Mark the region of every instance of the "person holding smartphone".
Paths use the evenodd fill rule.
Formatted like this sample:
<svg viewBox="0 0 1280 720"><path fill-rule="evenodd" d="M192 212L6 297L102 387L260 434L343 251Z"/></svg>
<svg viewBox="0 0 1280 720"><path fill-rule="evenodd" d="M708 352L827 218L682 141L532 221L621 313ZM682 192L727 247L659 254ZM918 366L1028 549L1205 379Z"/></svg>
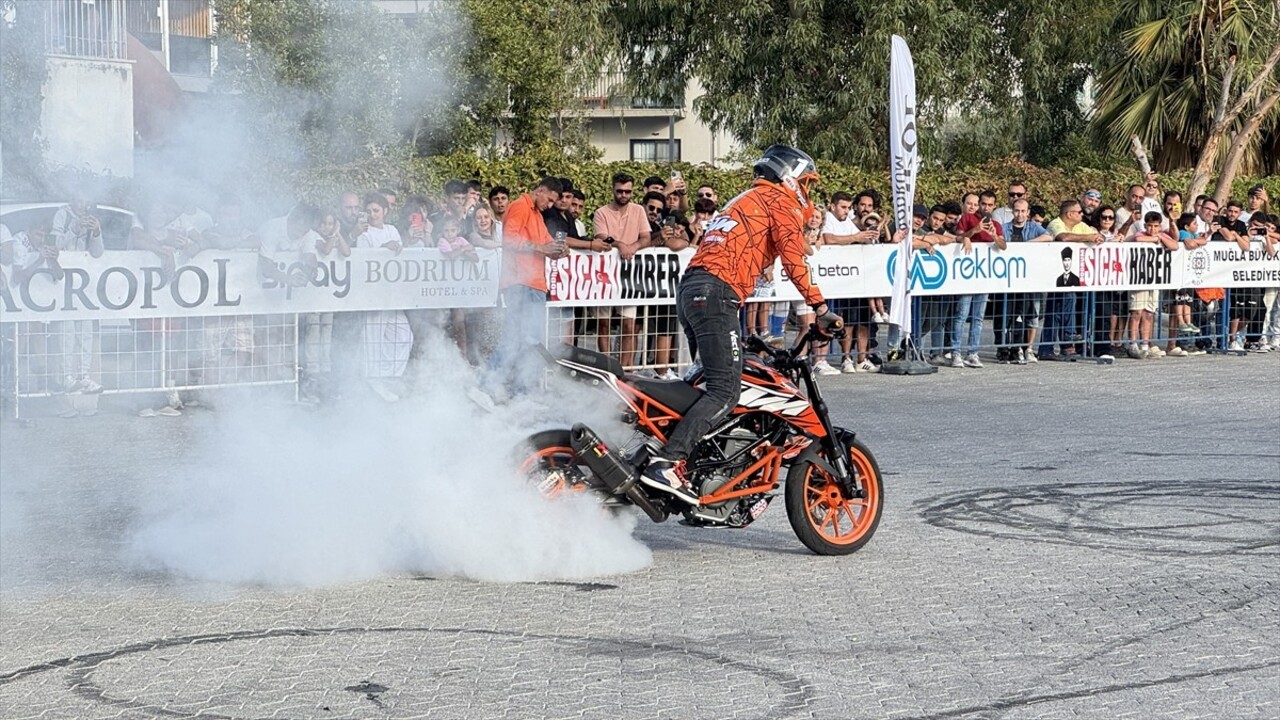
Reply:
<svg viewBox="0 0 1280 720"><path fill-rule="evenodd" d="M52 329L58 334L61 353L65 392L102 392L102 386L90 377L93 360L95 322L90 320L55 321ZM101 257L104 251L100 220L90 211L90 205L83 195L78 194L55 213L47 240L58 252L87 252L94 258ZM56 252L50 262L51 269L58 261ZM54 273L61 274L60 265Z"/></svg>

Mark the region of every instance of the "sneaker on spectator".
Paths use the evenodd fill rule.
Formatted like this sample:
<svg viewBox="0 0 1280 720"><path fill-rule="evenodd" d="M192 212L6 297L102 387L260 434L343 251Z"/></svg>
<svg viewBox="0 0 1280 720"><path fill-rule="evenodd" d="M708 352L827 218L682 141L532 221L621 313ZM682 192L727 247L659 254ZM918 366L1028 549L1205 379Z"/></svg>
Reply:
<svg viewBox="0 0 1280 720"><path fill-rule="evenodd" d="M963 362L963 366L969 368L974 368L979 369L984 367L977 353L972 353L967 356Z"/></svg>
<svg viewBox="0 0 1280 720"><path fill-rule="evenodd" d="M928 361L931 365L938 366L945 364L944 357L940 354L935 353L935 354L930 355Z"/></svg>
<svg viewBox="0 0 1280 720"><path fill-rule="evenodd" d="M848 357L845 357L840 368L841 372L848 374L857 373L859 368L852 358Z"/></svg>
<svg viewBox="0 0 1280 720"><path fill-rule="evenodd" d="M1194 346L1187 350L1188 356L1204 355L1208 351L1198 346Z"/></svg>
<svg viewBox="0 0 1280 720"><path fill-rule="evenodd" d="M964 361L960 353L957 351L952 353L952 356L950 360L950 367L955 368L959 368L964 367Z"/></svg>
<svg viewBox="0 0 1280 720"><path fill-rule="evenodd" d="M1196 334L1200 332L1200 328L1192 323L1188 322L1179 325L1179 332L1185 334Z"/></svg>
<svg viewBox="0 0 1280 720"><path fill-rule="evenodd" d="M171 388L166 391L166 398L167 406L179 410L183 409L183 405L178 392L175 388Z"/></svg>
<svg viewBox="0 0 1280 720"><path fill-rule="evenodd" d="M1188 353L1182 348L1178 346L1175 346L1165 354L1172 357L1187 357Z"/></svg>
<svg viewBox="0 0 1280 720"><path fill-rule="evenodd" d="M1158 359L1163 357L1163 353L1157 347L1151 346L1142 349L1142 357L1145 359Z"/></svg>
<svg viewBox="0 0 1280 720"><path fill-rule="evenodd" d="M870 373L879 372L880 368L869 360L864 360L856 366L856 372L866 372Z"/></svg>
<svg viewBox="0 0 1280 720"><path fill-rule="evenodd" d="M815 373L821 376L841 375L841 371L833 367L825 360L820 360L814 363L813 369Z"/></svg>
<svg viewBox="0 0 1280 720"><path fill-rule="evenodd" d="M1039 359L1036 350L1032 348L1028 348L1025 353L1028 364L1035 364L1039 362Z"/></svg>
<svg viewBox="0 0 1280 720"><path fill-rule="evenodd" d="M671 368L665 369L665 371L658 375L658 378L664 380L681 380L680 376L675 373Z"/></svg>
<svg viewBox="0 0 1280 720"><path fill-rule="evenodd" d="M1244 351L1244 347L1242 343L1237 339L1232 341L1228 347L1228 351Z"/></svg>
<svg viewBox="0 0 1280 720"><path fill-rule="evenodd" d="M1126 354L1133 359L1141 359L1143 356L1143 352L1136 343L1130 343L1126 349Z"/></svg>
<svg viewBox="0 0 1280 720"><path fill-rule="evenodd" d="M71 375L67 375L64 379L64 392L69 394L81 391L83 387L81 380L77 379Z"/></svg>
<svg viewBox="0 0 1280 720"><path fill-rule="evenodd" d="M96 382L86 375L80 378L78 382L84 393L95 394L103 392L103 386Z"/></svg>
<svg viewBox="0 0 1280 720"><path fill-rule="evenodd" d="M1028 364L1028 360L1026 351L1022 348L1018 348L1016 352L1015 360L1016 364L1020 365L1024 365Z"/></svg>
<svg viewBox="0 0 1280 720"><path fill-rule="evenodd" d="M171 406L165 406L155 411L155 416L174 417L182 415L181 410Z"/></svg>
<svg viewBox="0 0 1280 720"><path fill-rule="evenodd" d="M874 313L871 319L873 323L878 324L882 324L887 322L887 318L883 315L879 313Z"/></svg>

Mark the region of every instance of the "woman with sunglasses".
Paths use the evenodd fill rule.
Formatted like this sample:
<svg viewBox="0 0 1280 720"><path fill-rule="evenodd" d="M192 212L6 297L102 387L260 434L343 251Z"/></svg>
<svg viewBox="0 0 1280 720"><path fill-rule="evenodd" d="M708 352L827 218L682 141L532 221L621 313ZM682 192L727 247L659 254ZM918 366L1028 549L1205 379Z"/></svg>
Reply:
<svg viewBox="0 0 1280 720"><path fill-rule="evenodd" d="M1102 319L1107 318L1107 331L1105 335L1095 337L1096 348L1095 353L1099 355L1113 355L1116 350L1123 348L1124 323L1121 321L1127 301L1126 293L1119 291L1101 291L1096 294L1096 320L1095 327L1102 328ZM1100 205L1092 218L1086 218L1090 225L1096 228L1106 243L1125 239L1117 227L1117 211L1112 205Z"/></svg>

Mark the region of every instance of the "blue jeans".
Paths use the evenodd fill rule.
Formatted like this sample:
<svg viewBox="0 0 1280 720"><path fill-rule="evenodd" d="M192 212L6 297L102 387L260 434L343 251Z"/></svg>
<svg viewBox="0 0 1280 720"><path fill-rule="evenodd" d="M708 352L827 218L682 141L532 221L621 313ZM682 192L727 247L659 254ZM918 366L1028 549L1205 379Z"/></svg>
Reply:
<svg viewBox="0 0 1280 720"><path fill-rule="evenodd" d="M1051 354L1056 343L1064 348L1073 344L1072 337L1077 334L1076 323L1076 314L1077 294L1072 292L1048 293L1046 305L1044 328L1040 350L1040 355Z"/></svg>
<svg viewBox="0 0 1280 720"><path fill-rule="evenodd" d="M503 319L501 339L490 361L491 383L502 382L514 392L528 392L536 386L546 363L533 346L543 344L546 338L547 310L545 292L527 286L515 285L501 291Z"/></svg>
<svg viewBox="0 0 1280 720"><path fill-rule="evenodd" d="M735 292L727 283L710 273L695 269L681 279L677 293L677 315L684 329L691 357L701 359L706 391L690 408L670 434L662 455L673 460L687 458L697 443L736 406L740 395L743 359L739 341L739 318L740 302Z"/></svg>
<svg viewBox="0 0 1280 720"><path fill-rule="evenodd" d="M922 305L922 334L930 335L930 353L935 355L944 353L948 344L953 318L955 299L950 296L932 296L924 298Z"/></svg>
<svg viewBox="0 0 1280 720"><path fill-rule="evenodd" d="M961 352L962 346L961 341L965 320L969 319L970 327L967 344L963 348L967 354L972 354L977 352L981 339L983 327L983 318L988 297L986 294L962 295L956 297L956 309L952 324L952 349L953 353Z"/></svg>

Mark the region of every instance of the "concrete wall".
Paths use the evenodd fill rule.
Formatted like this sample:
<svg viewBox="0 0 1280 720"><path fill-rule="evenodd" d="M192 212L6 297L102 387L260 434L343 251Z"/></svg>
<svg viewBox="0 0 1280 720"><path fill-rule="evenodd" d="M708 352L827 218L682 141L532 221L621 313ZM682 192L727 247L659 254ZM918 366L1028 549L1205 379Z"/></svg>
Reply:
<svg viewBox="0 0 1280 720"><path fill-rule="evenodd" d="M45 158L53 167L68 166L121 177L131 177L133 173L134 143L133 108L133 66L131 61L51 56L47 58L49 76L45 86L41 120L41 134L47 145Z"/></svg>

